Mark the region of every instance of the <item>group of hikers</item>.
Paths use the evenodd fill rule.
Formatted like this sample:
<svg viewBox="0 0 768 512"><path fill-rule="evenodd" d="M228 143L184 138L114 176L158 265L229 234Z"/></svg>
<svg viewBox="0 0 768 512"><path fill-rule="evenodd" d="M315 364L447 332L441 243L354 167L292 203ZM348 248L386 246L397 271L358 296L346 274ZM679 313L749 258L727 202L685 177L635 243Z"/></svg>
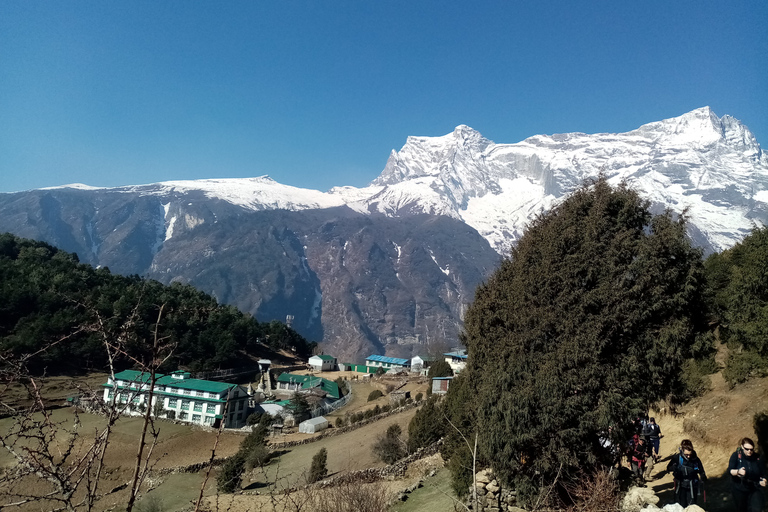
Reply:
<svg viewBox="0 0 768 512"><path fill-rule="evenodd" d="M752 439L746 437L741 440L738 448L730 457L728 471L731 478L731 491L737 512L759 512L763 510L764 498L761 490L767 485L765 468L756 450L755 444ZM690 439L685 439L680 444L676 453L671 456L666 468L667 472L673 475L675 502L684 507L692 504L696 504L700 495L706 496L704 487L708 477ZM628 448L625 454L634 478L638 485L645 486L655 463L659 462L661 430L653 417L646 420L639 417L635 422L635 433L627 444Z"/></svg>
<svg viewBox="0 0 768 512"><path fill-rule="evenodd" d="M728 472L731 478L731 492L737 512L762 512L764 500L762 490L767 484L765 466L756 451L755 444L750 438L744 437L728 462ZM675 502L685 507L696 504L701 494L706 500L706 491L704 487L707 477L704 466L693 448L693 443L688 439L683 439L676 453L669 458L666 471L674 477ZM655 418L644 419L639 417L635 422L635 433L629 441L626 456L635 479L643 487L650 476L654 464L660 461L659 451L660 441L663 436Z"/></svg>

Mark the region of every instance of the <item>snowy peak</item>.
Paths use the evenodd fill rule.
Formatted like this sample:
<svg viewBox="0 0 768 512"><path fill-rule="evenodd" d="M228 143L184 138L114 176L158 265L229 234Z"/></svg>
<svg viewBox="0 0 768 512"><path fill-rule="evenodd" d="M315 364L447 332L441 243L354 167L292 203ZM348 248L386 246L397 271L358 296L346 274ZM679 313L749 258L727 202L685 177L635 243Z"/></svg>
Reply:
<svg viewBox="0 0 768 512"><path fill-rule="evenodd" d="M266 176L252 178L211 179L161 182L156 184L124 187L115 190L126 192L133 192L145 195L154 195L166 197L193 192L203 192L206 197L223 200L233 204L254 210L272 210L276 209L299 210L335 207L345 203L340 197L318 191L283 185Z"/></svg>
<svg viewBox="0 0 768 512"><path fill-rule="evenodd" d="M513 144L495 144L467 125L460 125L446 135L435 137L409 137L400 151L392 150L383 172L367 188L335 187L326 193L279 184L267 176L248 179L224 179L176 181L106 190L160 196L164 205L176 200L188 203L201 195L252 210L298 210L330 208L345 205L361 213L400 217L421 214L443 215L461 220L479 232L502 256L507 254L533 216L550 208L583 182L602 173L613 183L626 182L650 200L657 212L669 207L675 211L688 210L692 238L707 251L719 251L735 244L756 225L768 225L768 159L752 133L740 121L729 116L719 117L707 106L670 119L649 123L626 133L536 135Z"/></svg>
<svg viewBox="0 0 768 512"><path fill-rule="evenodd" d="M469 162L478 158L492 142L485 138L477 131L465 125L459 125L448 135L437 137L421 137L409 136L400 151L392 150L385 168L379 177L373 181L371 185L386 185L426 176L437 176L446 171L451 171L457 161Z"/></svg>
<svg viewBox="0 0 768 512"><path fill-rule="evenodd" d="M731 246L749 232L753 224L768 224L768 204L762 201L768 197L768 161L752 133L739 121L729 116L719 117L707 106L681 116L647 124L627 133L536 135L516 144L495 144L464 124L443 137L410 137L399 152L393 151L383 173L372 183L381 187L357 209L395 216L417 213L437 213L459 218L477 230L502 254L507 254L533 215L549 208L588 178L604 173L614 183L626 181L651 200L655 209L689 210L694 241L709 251L718 251Z"/></svg>
<svg viewBox="0 0 768 512"><path fill-rule="evenodd" d="M718 117L708 106L690 112L678 117L647 124L630 133L642 135L667 144L705 146L720 143L751 145L756 145L757 141L748 129L739 121L730 116Z"/></svg>

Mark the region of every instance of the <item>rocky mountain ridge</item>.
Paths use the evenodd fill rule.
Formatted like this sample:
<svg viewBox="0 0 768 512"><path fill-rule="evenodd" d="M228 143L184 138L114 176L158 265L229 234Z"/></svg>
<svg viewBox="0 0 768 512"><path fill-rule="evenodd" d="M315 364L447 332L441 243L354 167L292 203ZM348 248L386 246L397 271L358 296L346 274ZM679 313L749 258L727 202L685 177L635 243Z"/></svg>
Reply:
<svg viewBox="0 0 768 512"><path fill-rule="evenodd" d="M738 242L754 226L768 222L768 159L747 127L729 116L719 118L707 107L672 119L651 123L624 134L584 134L536 135L516 144L496 144L464 124L443 137L410 137L400 151L392 151L383 173L366 188L339 187L323 192L281 185L268 177L167 182L105 189L76 185L0 195L0 230L41 240L78 254L82 262L109 267L115 272L144 275L164 282L185 281L263 320L294 318L294 327L310 339L324 341L328 352L356 362L373 352L401 356L440 350L456 344L465 305L473 300L474 288L488 276L523 232L531 217L551 207L586 179L602 173L612 182L626 181L651 201L654 210L688 211L691 237L708 252L722 250Z"/></svg>

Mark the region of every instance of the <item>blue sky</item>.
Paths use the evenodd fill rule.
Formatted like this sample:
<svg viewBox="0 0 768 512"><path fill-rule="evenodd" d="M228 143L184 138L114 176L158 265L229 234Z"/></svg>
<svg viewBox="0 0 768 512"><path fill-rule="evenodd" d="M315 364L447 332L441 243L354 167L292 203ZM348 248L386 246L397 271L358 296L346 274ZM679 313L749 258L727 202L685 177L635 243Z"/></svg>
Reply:
<svg viewBox="0 0 768 512"><path fill-rule="evenodd" d="M409 135L440 136L465 123L493 141L511 143L539 133L628 131L644 123L676 116L707 104L719 115L729 114L745 122L765 148L768 137L768 1L727 2L657 1L632 2L406 1L145 1L4 1L0 3L0 193L79 182L95 186L114 186L171 180L269 175L280 183L323 190L338 185L364 186L381 173L391 149L400 149Z"/></svg>

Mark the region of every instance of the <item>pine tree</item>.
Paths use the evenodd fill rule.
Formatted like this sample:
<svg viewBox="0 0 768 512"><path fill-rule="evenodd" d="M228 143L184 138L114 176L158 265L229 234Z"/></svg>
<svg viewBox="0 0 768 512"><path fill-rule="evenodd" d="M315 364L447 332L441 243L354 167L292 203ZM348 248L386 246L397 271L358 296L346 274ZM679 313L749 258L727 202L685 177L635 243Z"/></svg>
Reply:
<svg viewBox="0 0 768 512"><path fill-rule="evenodd" d="M768 228L757 228L740 243L721 254L713 254L706 261L707 277L713 291L712 295L713 309L717 312L721 325L721 338L728 343L731 353L727 362L724 376L732 384L744 381L754 375L764 375L768 370Z"/></svg>
<svg viewBox="0 0 768 512"><path fill-rule="evenodd" d="M650 403L680 386L680 367L689 355L697 332L705 328L701 298L704 281L700 250L694 249L686 235L684 219L666 214L651 216L648 203L624 185L612 188L603 177L577 190L561 204L534 220L510 255L490 279L478 288L475 300L467 312L463 340L469 351L464 387L478 409L472 424L480 436L481 454L505 483L514 483L521 497L531 496L543 485L554 482L557 472L567 475L596 466L599 461L598 433L612 425L619 427ZM455 422L464 425L470 416L463 408Z"/></svg>
<svg viewBox="0 0 768 512"><path fill-rule="evenodd" d="M309 483L314 483L326 477L328 472L327 467L327 452L326 448L321 448L313 457L308 477Z"/></svg>

